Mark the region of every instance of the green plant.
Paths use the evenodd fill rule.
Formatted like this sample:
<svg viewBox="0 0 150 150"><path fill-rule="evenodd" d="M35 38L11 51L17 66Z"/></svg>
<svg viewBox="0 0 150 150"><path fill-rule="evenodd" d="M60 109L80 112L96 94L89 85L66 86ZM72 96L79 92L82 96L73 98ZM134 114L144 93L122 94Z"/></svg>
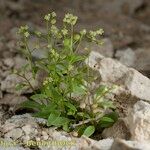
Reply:
<svg viewBox="0 0 150 150"><path fill-rule="evenodd" d="M23 26L19 29L19 33L21 36L21 49L28 62L24 67L14 73L25 79L24 82L18 85L16 89L20 89L28 86L34 91L33 95L25 102L20 106L36 110L35 111L34 116L43 118L48 119L47 126L53 126L61 128L66 131L76 131L79 135L83 134L87 136L91 136L95 131L99 127L103 128L108 127L114 123L117 119L115 112L114 113L115 108L111 100L105 100L105 95L111 92L113 88L109 88L105 86L101 86L95 89L91 89L91 84L97 79L92 75L91 70L88 65L88 58L90 52L87 48L86 51L87 55L83 55L79 54L79 48L80 44L83 40L87 40L89 42L94 42L98 44L102 44L102 40L100 38L104 31L101 29L95 31L91 31L87 32L84 28L81 32L74 32L74 27L76 24L78 18L70 14L66 14L63 20L63 25L60 30L56 25L56 14L53 12L44 17L46 23L47 29L46 33L42 33L38 31L30 31L28 26ZM31 79L36 81L36 76L39 70L41 69L47 72L48 76L44 81L42 86L37 91L32 84ZM36 50L36 49L47 50L47 54L44 58L34 59L32 56L32 52ZM31 50L29 46L28 42L32 36L36 37L37 41L37 46ZM26 76L26 72L32 70L32 76L29 80ZM39 43L45 41L46 45L42 47ZM106 114L106 110L111 110L112 113ZM87 60L87 64L86 65L85 60Z"/></svg>

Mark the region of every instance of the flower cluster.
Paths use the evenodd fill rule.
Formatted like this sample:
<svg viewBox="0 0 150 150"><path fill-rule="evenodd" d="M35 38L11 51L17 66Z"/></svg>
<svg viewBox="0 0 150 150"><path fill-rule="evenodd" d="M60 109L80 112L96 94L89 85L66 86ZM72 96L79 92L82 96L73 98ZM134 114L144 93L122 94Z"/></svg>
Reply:
<svg viewBox="0 0 150 150"><path fill-rule="evenodd" d="M27 25L25 26L21 26L19 29L18 33L24 36L24 37L28 38L30 35L29 30L28 32L29 27Z"/></svg>
<svg viewBox="0 0 150 150"><path fill-rule="evenodd" d="M56 22L56 14L57 13L53 12L51 13L50 13L46 15L45 15L44 19L47 21L50 21L52 23L50 24L55 24Z"/></svg>
<svg viewBox="0 0 150 150"><path fill-rule="evenodd" d="M52 82L54 80L50 77L48 77L44 80L43 84L44 86L47 85L47 84Z"/></svg>
<svg viewBox="0 0 150 150"><path fill-rule="evenodd" d="M68 30L65 28L61 30L62 33L65 37L68 33Z"/></svg>
<svg viewBox="0 0 150 150"><path fill-rule="evenodd" d="M73 15L74 14L67 13L64 18L63 21L63 22L71 25L75 25L77 21L78 17Z"/></svg>
<svg viewBox="0 0 150 150"><path fill-rule="evenodd" d="M56 58L54 59L58 59L59 55L53 48L51 51L52 55Z"/></svg>
<svg viewBox="0 0 150 150"><path fill-rule="evenodd" d="M81 36L82 35L86 35L87 32L86 29L84 29L80 31Z"/></svg>
<svg viewBox="0 0 150 150"><path fill-rule="evenodd" d="M89 31L89 34L92 40L92 41L96 41L96 38L99 34L100 36L103 35L104 31L103 29L98 29L100 30L93 31Z"/></svg>
<svg viewBox="0 0 150 150"><path fill-rule="evenodd" d="M35 31L35 35L38 37L42 37L41 36L42 33L39 31Z"/></svg>
<svg viewBox="0 0 150 150"><path fill-rule="evenodd" d="M58 34L59 30L55 25L52 25L51 28L51 33L55 36Z"/></svg>

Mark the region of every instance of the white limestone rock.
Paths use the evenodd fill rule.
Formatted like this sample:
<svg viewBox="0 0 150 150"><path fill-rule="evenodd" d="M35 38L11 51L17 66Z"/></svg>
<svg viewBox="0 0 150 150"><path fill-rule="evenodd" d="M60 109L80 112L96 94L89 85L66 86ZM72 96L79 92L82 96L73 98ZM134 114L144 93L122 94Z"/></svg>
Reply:
<svg viewBox="0 0 150 150"><path fill-rule="evenodd" d="M144 142L132 141L128 141L121 139L116 139L113 144L110 150L150 150L150 146L149 143Z"/></svg>
<svg viewBox="0 0 150 150"><path fill-rule="evenodd" d="M132 67L135 65L136 57L135 52L130 48L128 48L124 50L117 50L116 54L115 55L116 58L123 64L127 66Z"/></svg>
<svg viewBox="0 0 150 150"><path fill-rule="evenodd" d="M142 101L138 101L134 106L132 110L131 108L129 111L129 115L126 118L126 122L130 130L131 134L131 140L141 141L142 142L146 142L150 143L150 104L141 100Z"/></svg>

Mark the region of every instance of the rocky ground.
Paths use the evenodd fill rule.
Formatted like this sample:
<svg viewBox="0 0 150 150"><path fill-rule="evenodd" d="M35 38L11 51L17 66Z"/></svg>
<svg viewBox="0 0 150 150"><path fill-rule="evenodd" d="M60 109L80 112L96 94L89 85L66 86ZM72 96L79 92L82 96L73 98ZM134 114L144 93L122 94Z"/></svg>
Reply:
<svg viewBox="0 0 150 150"><path fill-rule="evenodd" d="M51 149L67 149L76 150L80 149L111 150L135 150L139 149L144 150L150 150L150 78L150 20L148 19L150 15L150 0L112 0L82 0L74 0L70 2L69 0L15 0L0 0L0 150L4 149L5 141L10 141L9 145L7 149L11 150L38 149L44 150ZM84 137L80 138L75 137L72 132L70 135L64 132L59 132L52 128L49 129L45 127L45 120L31 117L30 112L15 112L15 109L18 104L26 100L26 95L31 93L31 89L26 89L20 93L16 93L15 85L22 80L11 74L13 69L19 68L26 62L18 52L18 47L17 45L18 37L16 33L18 27L21 25L27 24L33 28L44 29L44 24L41 20L45 14L52 10L56 11L60 19L64 16L65 12L72 12L80 17L79 22L78 29L84 28L93 29L100 27L104 28L105 32L104 39L105 43L102 47L92 44L82 43L81 48L85 45L92 50L90 57L90 66L94 69L98 71L102 81L101 84L107 84L105 85L116 84L118 87L111 96L117 106L117 110L120 115L119 121L110 128L104 130L102 134L95 140ZM58 148L58 144L54 143L49 148L47 147L36 145L38 141L43 141L53 141L57 140L61 141ZM63 146L62 141L70 141L67 146ZM34 141L28 144L32 145L29 149L26 142L30 140ZM39 85L40 80L38 78L36 83L34 83L35 87ZM34 57L40 57L41 52L37 52ZM18 140L18 144L12 142Z"/></svg>

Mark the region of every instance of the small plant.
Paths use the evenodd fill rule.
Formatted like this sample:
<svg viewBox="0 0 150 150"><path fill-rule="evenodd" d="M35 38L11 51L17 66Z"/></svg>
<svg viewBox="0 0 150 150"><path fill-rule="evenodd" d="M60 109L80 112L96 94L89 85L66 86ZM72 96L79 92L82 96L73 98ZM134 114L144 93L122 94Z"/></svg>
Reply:
<svg viewBox="0 0 150 150"><path fill-rule="evenodd" d="M105 86L101 86L95 89L91 89L92 83L97 79L92 75L91 70L85 62L86 59L88 63L88 58L90 51L86 49L88 55L83 55L79 54L79 48L80 44L83 40L87 40L89 42L94 42L98 44L102 44L102 40L99 38L103 35L104 31L101 29L94 31L89 31L89 32L85 29L79 32L75 32L74 29L78 18L71 14L66 14L63 20L63 25L61 29L56 26L56 13L52 12L44 17L46 24L46 32L42 33L38 31L31 31L28 26L23 26L19 29L19 33L21 36L21 49L28 62L24 67L14 73L25 79L24 82L18 85L17 86L17 90L28 86L33 90L33 94L28 101L24 102L21 106L35 110L34 116L43 118L47 119L47 126L54 126L62 129L68 132L73 131L81 135L91 136L95 131L100 128L102 129L110 126L117 120L117 116L115 112L114 113L115 108L111 100L105 99L105 95L111 92L113 88L109 88ZM31 80L36 80L36 76L39 70L41 69L47 72L48 76L44 81L42 86L37 90L35 90L32 84ZM34 59L32 56L32 54L36 49L47 50L47 54L44 58ZM30 48L28 42L33 35L37 40L37 46L33 49ZM26 76L26 72L32 71L32 76L29 80ZM45 41L45 46L41 46L39 43ZM105 112L109 112L108 114Z"/></svg>

